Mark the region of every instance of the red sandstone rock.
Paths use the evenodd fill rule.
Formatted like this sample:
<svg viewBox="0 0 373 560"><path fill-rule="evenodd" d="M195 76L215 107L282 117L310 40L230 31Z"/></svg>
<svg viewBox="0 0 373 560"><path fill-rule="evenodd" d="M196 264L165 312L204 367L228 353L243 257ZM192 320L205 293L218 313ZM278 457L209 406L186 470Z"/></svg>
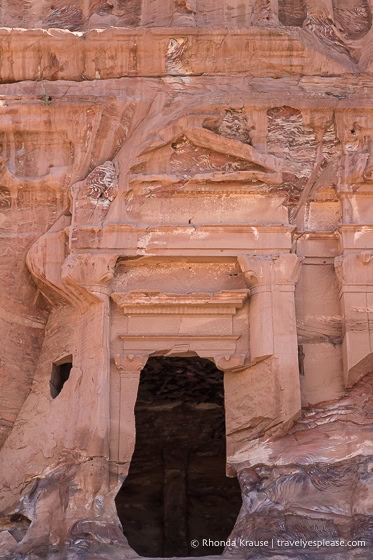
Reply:
<svg viewBox="0 0 373 560"><path fill-rule="evenodd" d="M162 375L151 362L151 356L207 359L224 373L226 472L240 481L243 505L230 537L252 540L364 540L352 550L339 547L332 558L368 560L372 555L372 457L373 285L372 0L232 0L26 1L0 1L1 46L0 85L1 140L0 145L0 337L0 558L34 560L120 559L135 556L121 529L114 500L130 468L136 438L135 409L141 371L147 366L149 377ZM173 443L171 429L182 412L167 401L146 410L150 438L165 409L168 424L161 433L170 440L160 462L154 455L154 468L164 468L164 554L199 555L185 542L177 549L173 530L184 542L189 531L177 524L187 480L202 478L201 466L215 462L202 456L188 466L181 442ZM249 558L329 558L330 549L277 545L271 548L227 546L225 554ZM212 388L191 365L185 367L196 382L195 404L185 413L189 423L194 409L193 439L198 439L198 422L220 418ZM210 427L200 429L202 449L211 436ZM157 380L152 389L164 396L169 390ZM226 486L214 496L228 505ZM225 513L214 504L211 514L217 519ZM182 404L194 400L180 390ZM124 493L119 508L127 508ZM144 451L145 464L153 464Z"/></svg>

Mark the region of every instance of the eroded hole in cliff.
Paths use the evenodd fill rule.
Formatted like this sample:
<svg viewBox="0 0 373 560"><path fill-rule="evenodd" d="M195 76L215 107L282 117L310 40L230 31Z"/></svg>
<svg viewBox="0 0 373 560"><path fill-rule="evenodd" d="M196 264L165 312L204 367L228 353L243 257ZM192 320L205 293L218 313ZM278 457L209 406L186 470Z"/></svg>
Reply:
<svg viewBox="0 0 373 560"><path fill-rule="evenodd" d="M70 355L65 357L57 362L53 363L50 384L50 392L53 399L57 397L61 392L65 383L69 378L70 372L72 368L72 356Z"/></svg>
<svg viewBox="0 0 373 560"><path fill-rule="evenodd" d="M241 495L237 479L227 478L225 472L226 462L225 420L223 374L208 360L197 358L175 358L153 357L148 362L141 374L135 413L136 419L136 444L128 475L116 499L117 510L126 536L131 547L139 554L146 557L199 556L222 553L223 548L202 543L203 539L226 540L232 530L241 506ZM201 545L194 549L190 543L196 538Z"/></svg>

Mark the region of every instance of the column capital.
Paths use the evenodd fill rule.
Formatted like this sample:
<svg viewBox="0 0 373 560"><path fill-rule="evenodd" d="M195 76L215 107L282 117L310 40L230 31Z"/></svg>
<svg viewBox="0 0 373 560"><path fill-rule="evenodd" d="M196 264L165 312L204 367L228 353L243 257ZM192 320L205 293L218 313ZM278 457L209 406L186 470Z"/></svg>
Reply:
<svg viewBox="0 0 373 560"><path fill-rule="evenodd" d="M144 367L149 357L149 354L117 354L113 356L115 365L121 376L134 374L139 375Z"/></svg>
<svg viewBox="0 0 373 560"><path fill-rule="evenodd" d="M356 253L343 255L336 257L334 261L335 271L340 287L343 288L348 285L362 286L373 285L373 251L363 251L357 254Z"/></svg>
<svg viewBox="0 0 373 560"><path fill-rule="evenodd" d="M283 285L290 284L295 285L299 277L301 265L304 259L293 253L286 253L267 257L263 256L242 255L238 257L238 262L245 277L247 284L252 288L264 285Z"/></svg>
<svg viewBox="0 0 373 560"><path fill-rule="evenodd" d="M71 253L66 259L62 267L61 276L63 282L67 287L75 292L80 298L85 299L99 301L104 296L109 294L108 285L113 278L115 266L118 258L116 254L108 253L80 253L82 254Z"/></svg>

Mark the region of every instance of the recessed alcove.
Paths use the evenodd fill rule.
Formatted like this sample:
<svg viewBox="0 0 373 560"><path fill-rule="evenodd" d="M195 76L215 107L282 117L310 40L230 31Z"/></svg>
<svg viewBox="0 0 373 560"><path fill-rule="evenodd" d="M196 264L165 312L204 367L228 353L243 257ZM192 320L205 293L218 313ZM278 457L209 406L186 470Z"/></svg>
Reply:
<svg viewBox="0 0 373 560"><path fill-rule="evenodd" d="M222 553L223 547L203 546L203 539L226 540L232 530L241 506L241 495L237 479L226 477L226 452L223 372L208 360L195 357L181 358L154 357L149 359L140 376L140 383L135 410L136 426L136 444L128 475L116 499L117 511L130 546L139 554L146 557L201 556ZM197 539L201 544L196 549L190 546L191 539Z"/></svg>

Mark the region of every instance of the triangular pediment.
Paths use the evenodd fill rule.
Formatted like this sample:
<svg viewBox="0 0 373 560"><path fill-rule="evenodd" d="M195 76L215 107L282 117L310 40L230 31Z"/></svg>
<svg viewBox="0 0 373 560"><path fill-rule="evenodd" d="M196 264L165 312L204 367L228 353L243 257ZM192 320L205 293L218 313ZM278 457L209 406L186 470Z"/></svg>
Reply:
<svg viewBox="0 0 373 560"><path fill-rule="evenodd" d="M160 141L159 135L153 146L148 146L137 159L136 164L132 167L129 179L131 188L136 190L138 194L160 194L165 192L196 191L217 190L230 186L233 190L235 185L250 187L261 184L276 185L281 184L282 178L281 171L282 161L274 156L260 152L252 146L237 139L229 138L201 126L190 126L184 129L176 128L170 136L163 134L164 142Z"/></svg>

